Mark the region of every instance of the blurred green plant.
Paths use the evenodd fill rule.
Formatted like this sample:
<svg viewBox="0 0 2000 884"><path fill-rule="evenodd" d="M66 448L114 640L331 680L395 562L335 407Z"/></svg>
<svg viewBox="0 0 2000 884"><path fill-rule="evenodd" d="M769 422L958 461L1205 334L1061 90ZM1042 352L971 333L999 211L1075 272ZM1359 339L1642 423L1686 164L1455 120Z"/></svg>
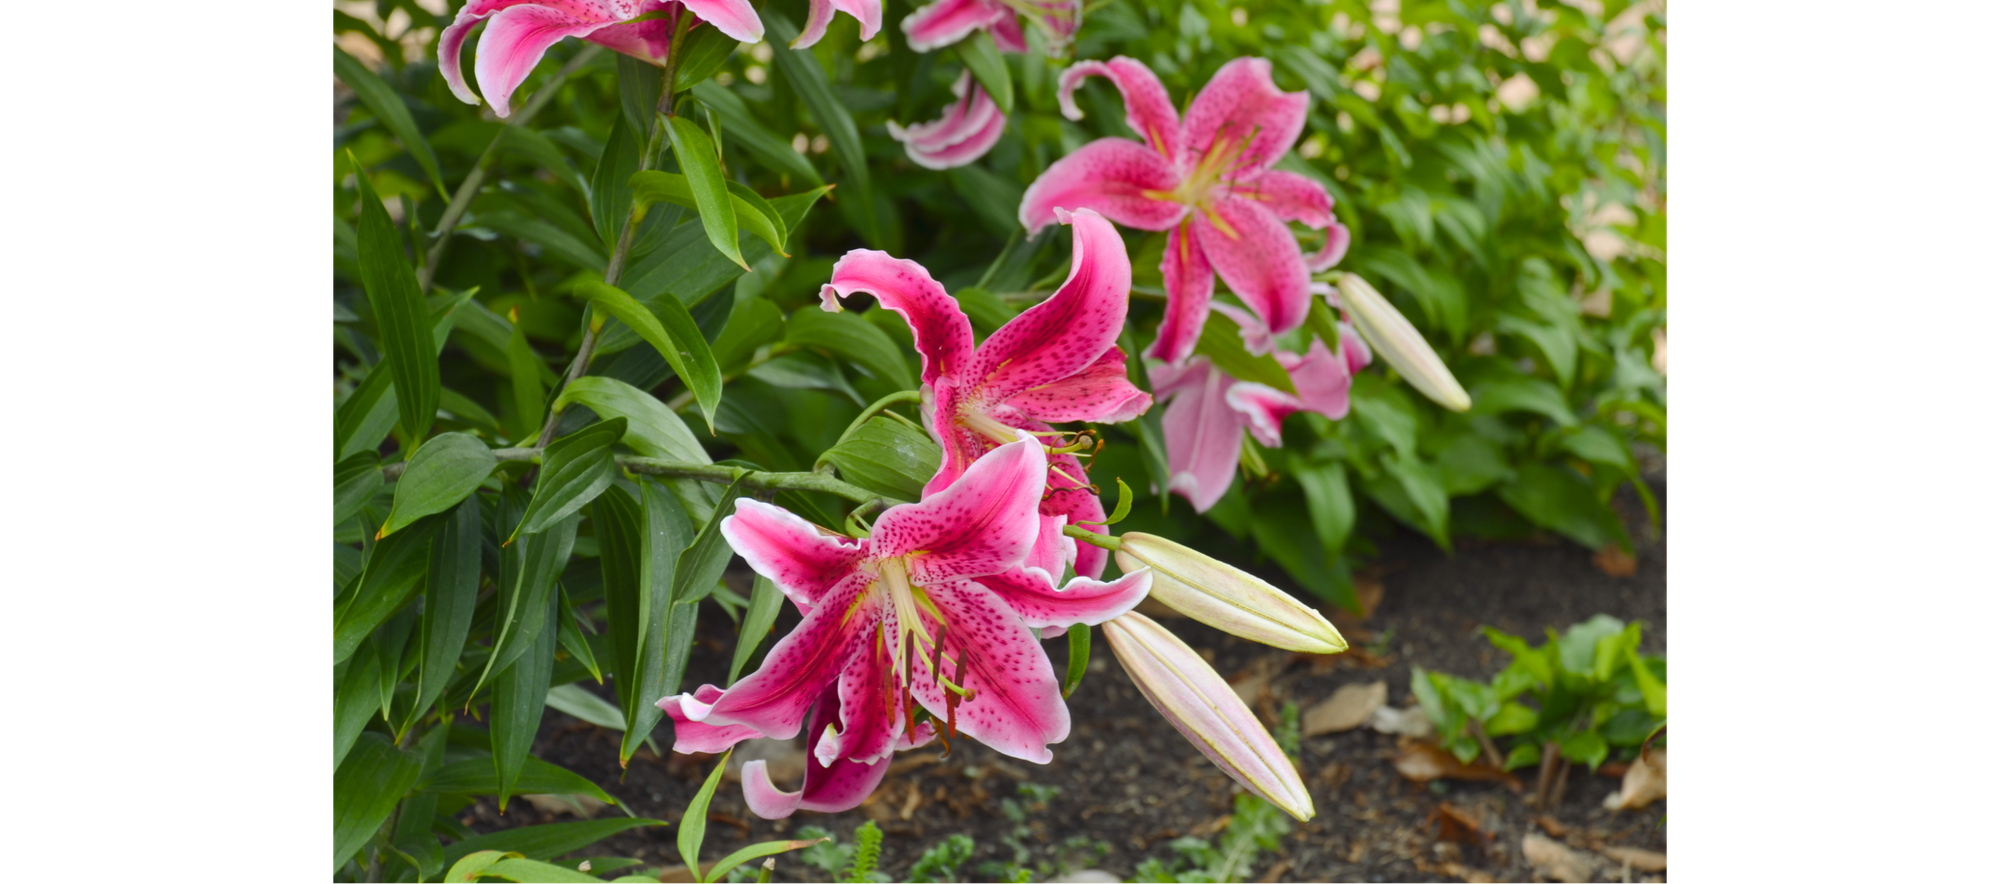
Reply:
<svg viewBox="0 0 2000 884"><path fill-rule="evenodd" d="M1178 838L1167 845L1178 855L1173 859L1150 857L1141 861L1129 882L1221 882L1242 881L1256 866L1262 852L1278 850L1280 838L1292 831L1293 820L1272 804L1248 793L1238 793L1234 800L1234 810L1220 838L1212 845L1207 839L1189 836Z"/></svg>

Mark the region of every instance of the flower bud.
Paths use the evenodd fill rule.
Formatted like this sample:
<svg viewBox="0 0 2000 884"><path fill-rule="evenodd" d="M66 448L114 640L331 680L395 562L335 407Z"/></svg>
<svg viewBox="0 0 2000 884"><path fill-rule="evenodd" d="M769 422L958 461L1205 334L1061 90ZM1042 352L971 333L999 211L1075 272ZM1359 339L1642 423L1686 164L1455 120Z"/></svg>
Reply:
<svg viewBox="0 0 2000 884"><path fill-rule="evenodd" d="M1120 535L1116 558L1121 569L1130 572L1146 567L1154 569L1150 597L1196 620L1239 637L1290 650L1324 654L1344 652L1348 644L1328 621L1312 608L1260 578L1174 542L1153 535L1135 532Z"/></svg>
<svg viewBox="0 0 2000 884"><path fill-rule="evenodd" d="M1471 399L1419 332L1378 292L1366 281L1354 273L1340 274L1336 284L1347 313L1366 342L1380 355L1413 387L1427 397L1450 410L1462 412L1470 408Z"/></svg>
<svg viewBox="0 0 2000 884"><path fill-rule="evenodd" d="M1211 761L1248 790L1305 822L1315 815L1312 800L1294 766L1244 702L1200 656L1165 628L1134 611L1105 622L1101 627L1118 660L1151 704Z"/></svg>

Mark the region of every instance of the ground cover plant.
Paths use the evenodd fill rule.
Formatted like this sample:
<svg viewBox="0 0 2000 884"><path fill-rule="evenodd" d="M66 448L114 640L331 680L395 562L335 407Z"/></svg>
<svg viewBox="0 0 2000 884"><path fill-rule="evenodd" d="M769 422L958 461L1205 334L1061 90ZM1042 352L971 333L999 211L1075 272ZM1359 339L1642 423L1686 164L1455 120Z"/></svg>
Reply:
<svg viewBox="0 0 2000 884"><path fill-rule="evenodd" d="M473 834L454 815L480 796L569 795L618 805L614 792L529 753L545 707L621 731L620 766L643 747L722 756L744 738L806 735L814 754L803 785L774 783L757 760L743 768L745 798L760 817L856 807L898 750L970 739L1032 763L1064 750L1068 696L1086 670L1094 627L1153 706L1273 814L1314 815L1286 749L1186 644L1132 609L1143 596L1245 639L1315 655L1347 647L1316 605L1359 609L1352 573L1390 520L1435 539L1549 531L1595 549L1631 546L1607 501L1627 484L1652 506L1633 446L1664 448L1664 97L1656 16L1618 3L1565 6L1104 4L648 3L397 2L335 4L335 876L344 880L554 879L544 861L655 820L626 816ZM1544 713L1564 691L1644 689L1649 664L1611 657L1614 670L1536 682ZM1451 751L1479 742L1449 716L1492 725L1470 687L1426 673ZM1158 876L1237 873L1261 834L1230 835ZM725 635L735 649L725 684L682 683L696 635ZM1578 762L1604 759L1573 732L1535 731ZM720 583L734 555L760 575L743 595ZM1292 579L1299 597L1241 570L1270 563ZM691 869L703 840L690 812L678 834ZM805 618L784 634L773 629L786 604ZM762 854L704 875L748 875ZM1522 645L1516 662L1570 655ZM935 874L959 874L942 844ZM807 837L763 850L816 849Z"/></svg>

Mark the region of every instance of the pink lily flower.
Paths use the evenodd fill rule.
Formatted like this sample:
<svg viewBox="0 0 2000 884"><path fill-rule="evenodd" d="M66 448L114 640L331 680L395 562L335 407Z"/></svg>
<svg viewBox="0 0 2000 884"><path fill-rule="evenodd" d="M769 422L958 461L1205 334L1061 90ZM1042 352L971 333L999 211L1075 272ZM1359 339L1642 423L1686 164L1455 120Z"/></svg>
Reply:
<svg viewBox="0 0 2000 884"><path fill-rule="evenodd" d="M441 71L453 94L466 103L477 105L481 100L465 83L458 61L461 49L474 24L491 18L475 53L474 75L496 114L504 119L511 113L510 98L544 55L547 49L565 37L576 37L663 67L681 9L741 43L762 41L764 26L747 0L470 0L441 35L438 50ZM659 11L667 15L635 22L631 19Z"/></svg>
<svg viewBox="0 0 2000 884"><path fill-rule="evenodd" d="M1007 117L976 81L968 68L953 85L952 92L960 99L944 117L934 121L903 127L892 121L887 124L889 136L903 143L909 159L926 168L941 170L971 163L989 151L1005 132Z"/></svg>
<svg viewBox="0 0 2000 884"><path fill-rule="evenodd" d="M810 0L807 20L799 36L789 44L792 48L801 49L813 46L825 35L836 11L846 12L859 23L861 41L865 42L872 39L879 32L882 18L882 0Z"/></svg>
<svg viewBox="0 0 2000 884"><path fill-rule="evenodd" d="M1297 396L1260 383L1238 380L1213 365L1207 357L1197 357L1182 366L1159 365L1149 373L1155 393L1169 401L1162 422L1168 458L1169 489L1188 499L1199 513L1208 510L1228 490L1241 456L1244 430L1265 447L1280 447L1282 419L1295 411L1310 410L1335 420L1346 416L1353 374L1369 363L1373 357L1360 338L1343 325L1340 355L1331 352L1324 341L1315 339L1305 355L1280 351L1274 355L1292 379Z"/></svg>
<svg viewBox="0 0 2000 884"><path fill-rule="evenodd" d="M968 736L1012 757L1043 764L1053 759L1048 745L1067 738L1070 722L1058 680L1034 630L1104 622L1134 607L1150 587L1150 570L1140 570L1107 584L1079 576L1061 589L1020 567L1035 544L1041 521L1036 512L1048 466L1040 442L1026 433L977 461L955 484L919 502L885 509L865 539L833 535L778 507L745 498L720 527L725 540L759 573L772 580L805 615L800 625L776 644L758 670L725 691L708 686L658 702L675 722L675 752L714 752L754 735L789 740L813 712L813 763L800 793L780 792L762 766L745 765L745 792L753 812L772 819L799 809L842 810L858 805L881 780L893 750L922 744L938 734Z"/></svg>
<svg viewBox="0 0 2000 884"><path fill-rule="evenodd" d="M1054 295L1011 320L975 348L971 324L958 304L921 265L872 250L852 250L838 262L821 296L825 310L839 310L839 299L863 290L907 320L923 363L922 391L925 422L945 453L940 470L924 489L926 499L952 485L987 452L1012 441L1020 430L1056 437L1050 424L1070 421L1119 422L1133 419L1151 406L1152 397L1128 382L1125 355L1115 342L1124 325L1130 282L1130 262L1116 229L1095 211L1081 210L1060 218L1073 229L1073 262L1070 276ZM1105 519L1101 503L1074 453L1050 454L1046 496L1039 507L1045 525L1029 566L1042 569L1054 583L1067 559L1081 576L1101 576L1108 554L1095 546L1078 546L1061 532L1064 524ZM1102 524L1088 529L1103 534Z"/></svg>
<svg viewBox="0 0 2000 884"><path fill-rule="evenodd" d="M1189 359L1208 313L1217 273L1250 309L1256 323L1244 335L1253 344L1302 325L1310 303L1309 272L1333 266L1348 248L1349 232L1333 218L1331 197L1320 184L1302 175L1272 169L1301 133L1310 99L1306 92L1282 93L1273 84L1269 60L1241 57L1223 66L1180 117L1158 78L1140 62L1121 56L1106 62L1092 60L1075 63L1061 75L1058 96L1064 115L1081 120L1073 92L1084 79L1097 74L1112 79L1124 96L1128 124L1146 140L1141 144L1118 138L1101 138L1058 160L1026 190L1019 212L1020 221L1032 234L1053 221L1055 207L1096 209L1121 225L1169 233L1162 265L1169 304L1157 338L1142 355L1177 365ZM1288 220L1329 231L1325 247L1309 261L1285 224Z"/></svg>
<svg viewBox="0 0 2000 884"><path fill-rule="evenodd" d="M913 50L927 52L953 44L979 29L986 29L1003 52L1026 53L1028 46L1016 15L1043 29L1051 56L1058 55L1072 40L1082 21L1083 0L936 0L906 16L901 25Z"/></svg>

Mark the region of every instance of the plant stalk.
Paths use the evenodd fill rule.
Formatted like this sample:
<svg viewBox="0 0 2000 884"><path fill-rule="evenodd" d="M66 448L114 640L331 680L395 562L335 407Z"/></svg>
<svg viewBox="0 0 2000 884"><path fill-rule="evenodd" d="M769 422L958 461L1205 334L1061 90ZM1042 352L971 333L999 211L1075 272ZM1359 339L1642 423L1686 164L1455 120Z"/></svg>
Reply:
<svg viewBox="0 0 2000 884"><path fill-rule="evenodd" d="M428 293L446 246L458 222L483 185L488 164L496 152L504 132L492 141L454 194L431 236L433 240L423 267L419 271L420 291ZM603 50L590 44L569 61L540 89L533 95L528 103L505 122L509 126L525 126L551 101L570 75L595 58Z"/></svg>
<svg viewBox="0 0 2000 884"><path fill-rule="evenodd" d="M788 490L825 492L859 503L875 501L890 505L907 502L890 498L823 474L808 472L768 472L721 464L702 464L619 454L614 460L619 467L627 472L671 478L683 478L719 484L740 482L744 488L772 492ZM541 464L542 448L517 447L496 449L491 452L497 461ZM406 461L383 466L384 480L392 480L401 476L407 468Z"/></svg>

